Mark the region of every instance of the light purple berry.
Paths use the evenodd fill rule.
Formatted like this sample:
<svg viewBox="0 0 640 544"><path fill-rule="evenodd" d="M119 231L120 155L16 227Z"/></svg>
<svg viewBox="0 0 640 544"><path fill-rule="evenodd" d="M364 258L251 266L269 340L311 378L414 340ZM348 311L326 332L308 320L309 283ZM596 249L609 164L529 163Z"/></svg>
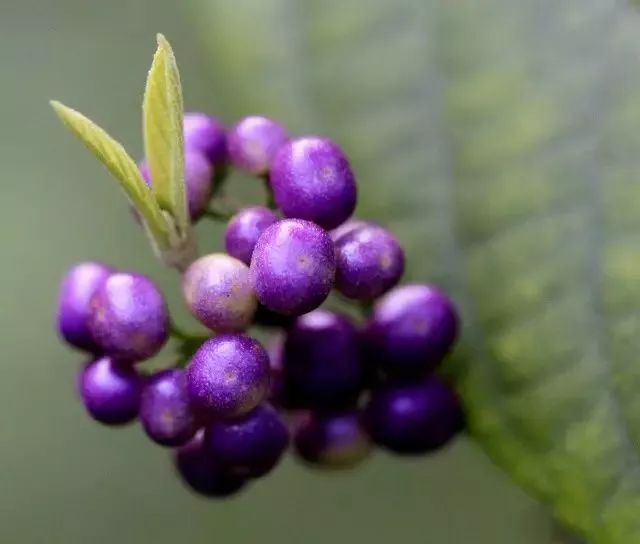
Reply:
<svg viewBox="0 0 640 544"><path fill-rule="evenodd" d="M68 271L63 279L60 290L57 319L59 333L69 344L84 350L96 353L100 350L93 338L89 329L89 320L91 313L90 302L97 289L103 284L113 271L102 263L88 262L77 264Z"/></svg>
<svg viewBox="0 0 640 544"><path fill-rule="evenodd" d="M198 427L197 419L191 406L187 392L186 373L180 369L168 369L157 372L146 380L142 392L140 411L140 419L143 427L148 436L155 442L161 445L173 447L183 445L193 437Z"/></svg>
<svg viewBox="0 0 640 544"><path fill-rule="evenodd" d="M251 116L243 119L230 129L228 136L228 150L231 163L241 170L257 175L264 175L269 171L273 157L281 146L289 139L285 128L274 120L261 116Z"/></svg>
<svg viewBox="0 0 640 544"><path fill-rule="evenodd" d="M137 417L139 409L142 382L137 372L129 365L120 363L109 357L103 357L86 365L80 373L78 384L79 393L89 414L96 420L107 425L118 425L128 423Z"/></svg>
<svg viewBox="0 0 640 544"><path fill-rule="evenodd" d="M336 252L336 289L349 298L360 300L372 300L380 296L398 283L404 271L405 260L403 251L397 239L387 229L374 225L365 225L356 228L340 237L335 244Z"/></svg>
<svg viewBox="0 0 640 544"><path fill-rule="evenodd" d="M335 273L335 259L333 243L327 233L317 225L309 221L291 219L279 221L265 230L255 247L250 268L255 290L259 301L270 310L287 315L301 315L318 307L327 297L333 284Z"/></svg>
<svg viewBox="0 0 640 544"><path fill-rule="evenodd" d="M242 209L231 218L227 226L225 233L225 248L228 253L248 265L250 264L254 248L259 238L266 228L278 221L277 215L272 211L265 207L257 206Z"/></svg>
<svg viewBox="0 0 640 544"><path fill-rule="evenodd" d="M198 151L186 149L184 159L184 171L188 211L192 220L195 221L201 217L207 209L212 195L213 187L213 177L214 171L211 164L205 155ZM142 161L139 166L140 171L145 182L150 186L152 185L151 173L147 161Z"/></svg>
<svg viewBox="0 0 640 544"><path fill-rule="evenodd" d="M247 265L235 258L222 253L215 253L200 258L191 264L183 275L182 288L185 301L192 314L202 323L210 329L220 332L241 331L248 327L256 311L257 301Z"/></svg>
<svg viewBox="0 0 640 544"><path fill-rule="evenodd" d="M337 242L340 237L351 232L357 228L364 226L370 225L374 225L374 223L358 219L353 219L353 218L346 221L339 226L329 231L329 233L334 243Z"/></svg>
<svg viewBox="0 0 640 544"><path fill-rule="evenodd" d="M222 334L204 342L195 354L187 367L187 380L189 395L192 402L201 413L212 417L227 418L239 417L255 408L269 394L270 378L269 358L264 348L255 339L239 334Z"/></svg>
<svg viewBox="0 0 640 544"><path fill-rule="evenodd" d="M163 295L151 280L140 274L118 272L109 276L97 290L91 300L91 313L89 327L94 339L103 352L120 359L136 362L149 358L158 353L168 339L168 329L169 319L167 307Z"/></svg>
<svg viewBox="0 0 640 544"><path fill-rule="evenodd" d="M215 166L223 165L227 159L226 129L222 123L214 117L209 116L203 113L195 112L191 112L184 115L184 141L185 149L189 149L198 151L204 154L211 163Z"/></svg>
<svg viewBox="0 0 640 544"><path fill-rule="evenodd" d="M273 161L270 177L270 181L277 205L286 217L305 219L314 222L327 229L331 229L340 225L350 217L356 207L357 193L355 179L346 156L337 144L326 138L309 136L292 140L281 147Z"/></svg>

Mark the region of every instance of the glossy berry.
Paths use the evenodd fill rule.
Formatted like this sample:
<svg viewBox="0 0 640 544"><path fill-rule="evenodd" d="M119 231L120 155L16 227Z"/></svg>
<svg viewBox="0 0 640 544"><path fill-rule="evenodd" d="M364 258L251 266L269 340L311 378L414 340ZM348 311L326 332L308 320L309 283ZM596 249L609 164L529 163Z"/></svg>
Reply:
<svg viewBox="0 0 640 544"><path fill-rule="evenodd" d="M191 264L184 274L182 281L182 290L185 301L191 313L202 323L210 329L220 332L240 331L245 329L251 322L257 306L257 301L247 265L235 258L222 253L215 253L200 258Z"/></svg>
<svg viewBox="0 0 640 544"><path fill-rule="evenodd" d="M223 124L215 118L202 113L194 112L184 114L184 141L185 149L198 151L206 156L206 157L215 167L223 164L227 161L227 153L226 130Z"/></svg>
<svg viewBox="0 0 640 544"><path fill-rule="evenodd" d="M127 423L135 419L139 414L140 396L142 383L139 374L129 365L123 365L108 357L102 357L86 365L80 373L78 385L79 393L89 414L96 420L107 425L118 425Z"/></svg>
<svg viewBox="0 0 640 544"><path fill-rule="evenodd" d="M394 452L405 454L418 454L436 450L450 441L462 429L463 419L459 400L451 388L437 377L433 376L422 382L398 385L389 385L373 392L365 411L366 426L373 440L378 444Z"/></svg>
<svg viewBox="0 0 640 544"><path fill-rule="evenodd" d="M268 173L274 156L280 147L289 139L285 128L274 120L261 116L251 116L243 119L230 129L228 136L228 150L231 163L241 170L257 175L263 175Z"/></svg>
<svg viewBox="0 0 640 544"><path fill-rule="evenodd" d="M351 232L357 228L365 226L376 225L373 223L358 219L353 219L353 218L346 221L339 226L333 229L329 232L330 236L335 244L342 236Z"/></svg>
<svg viewBox="0 0 640 544"><path fill-rule="evenodd" d="M131 273L119 272L111 275L97 290L91 300L91 314L89 325L93 338L104 352L117 358L134 362L144 360L158 353L168 339L168 312L164 297L151 280L142 275Z"/></svg>
<svg viewBox="0 0 640 544"><path fill-rule="evenodd" d="M213 417L226 418L240 417L255 408L269 393L270 378L269 359L265 349L255 340L242 334L222 334L204 342L195 354L187 368L187 378L188 390L191 401L201 412Z"/></svg>
<svg viewBox="0 0 640 544"><path fill-rule="evenodd" d="M333 468L350 468L362 461L368 456L371 450L371 442L362 425L360 414L356 410L332 414L308 414L299 425L295 433L294 443L298 456L306 462L320 467Z"/></svg>
<svg viewBox="0 0 640 544"><path fill-rule="evenodd" d="M140 411L140 420L147 435L155 442L161 445L173 447L183 445L193 437L198 427L195 415L191 407L186 385L186 375L182 369L169 369L158 372L149 378L144 385L142 392Z"/></svg>
<svg viewBox="0 0 640 544"><path fill-rule="evenodd" d="M270 404L261 404L243 417L227 421L216 420L210 423L205 429L205 444L216 460L236 475L247 478L255 478L265 475L275 467L286 449L289 441L289 432L284 422L276 410Z"/></svg>
<svg viewBox="0 0 640 544"><path fill-rule="evenodd" d="M361 300L372 300L380 296L398 283L404 271L404 253L398 241L387 229L374 225L363 225L343 234L335 244L336 254L336 287L340 293L349 298Z"/></svg>
<svg viewBox="0 0 640 544"><path fill-rule="evenodd" d="M184 170L186 191L188 211L191 219L195 221L201 217L207 209L212 195L213 187L213 168L211 164L204 154L194 150L186 149L184 159ZM142 161L139 166L143 178L148 185L152 186L152 178L149 166L146 161Z"/></svg>
<svg viewBox="0 0 640 544"><path fill-rule="evenodd" d="M320 409L333 409L352 405L356 402L364 384L365 375L363 365L361 361L358 331L348 318L330 311L319 309L298 318L288 332L284 346L284 365L283 372L286 395L295 406Z"/></svg>
<svg viewBox="0 0 640 544"><path fill-rule="evenodd" d="M327 233L317 225L308 221L290 219L280 221L267 228L259 239L254 250L250 268L252 277L258 300L269 309L287 315L301 315L318 307L327 297L333 284L335 273L335 258L333 244Z"/></svg>
<svg viewBox="0 0 640 544"><path fill-rule="evenodd" d="M90 301L95 292L106 280L112 272L110 268L102 264L93 262L84 262L76 265L69 270L62 281L60 292L57 317L59 334L70 344L84 350L96 353L100 350L93 338L89 329L89 319L91 314Z"/></svg>
<svg viewBox="0 0 640 544"><path fill-rule="evenodd" d="M187 444L177 449L174 454L174 464L184 483L192 490L201 495L212 498L223 498L233 495L242 489L245 484L245 480L230 473L217 462L212 454L204 447L202 430Z"/></svg>
<svg viewBox="0 0 640 544"><path fill-rule="evenodd" d="M356 207L357 193L355 179L347 159L341 148L329 139L311 136L295 139L281 147L274 159L271 171L270 180L276 202L286 217L305 219L314 222L327 229L331 229L337 227L350 217Z"/></svg>
<svg viewBox="0 0 640 544"><path fill-rule="evenodd" d="M455 307L448 297L433 286L413 284L394 288L379 300L371 314L366 333L366 340L370 351L388 370L401 373L421 371L431 369L438 365L451 348L457 336L458 319Z"/></svg>
<svg viewBox="0 0 640 544"><path fill-rule="evenodd" d="M225 247L227 252L232 256L249 265L251 261L251 257L256 244L262 233L270 226L278 221L277 215L272 211L265 207L257 206L246 208L241 210L230 219L225 232Z"/></svg>

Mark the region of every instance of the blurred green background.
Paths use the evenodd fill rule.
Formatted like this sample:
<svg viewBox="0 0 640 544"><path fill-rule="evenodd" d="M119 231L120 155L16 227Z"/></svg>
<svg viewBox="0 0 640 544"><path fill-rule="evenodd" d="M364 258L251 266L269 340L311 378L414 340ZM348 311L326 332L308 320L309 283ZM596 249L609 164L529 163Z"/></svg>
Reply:
<svg viewBox="0 0 640 544"><path fill-rule="evenodd" d="M151 274L168 290L171 306L181 313L175 274L159 270L140 231L135 228L121 194L99 165L61 126L46 103L55 97L89 115L124 144L135 157L141 153L140 105L145 76L153 54L156 31L163 31L172 42L180 65L187 109L211 111L230 121L228 114L216 108L216 78L208 70L207 52L196 35L192 14L178 2L143 0L92 2L85 0L1 0L0 5L0 56L3 76L0 88L0 141L2 282L2 370L0 380L0 543L128 543L302 542L306 544L414 542L495 544L552 542L553 527L542 508L517 488L466 437L435 457L417 461L397 460L380 453L359 470L339 475L310 472L289 459L272 477L232 501L220 503L202 501L186 492L172 473L168 453L150 444L136 425L123 430L104 429L88 419L75 397L75 373L82 358L58 343L52 328L58 280L68 266L81 259L96 259ZM216 248L220 232L206 224L198 227L204 248ZM222 51L231 60L235 51Z"/></svg>

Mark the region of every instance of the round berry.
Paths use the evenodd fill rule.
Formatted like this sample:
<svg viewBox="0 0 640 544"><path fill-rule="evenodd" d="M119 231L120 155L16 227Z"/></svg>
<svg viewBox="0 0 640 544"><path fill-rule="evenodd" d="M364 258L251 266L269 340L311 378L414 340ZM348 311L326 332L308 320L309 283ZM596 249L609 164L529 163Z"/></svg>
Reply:
<svg viewBox="0 0 640 544"><path fill-rule="evenodd" d="M329 233L334 243L338 241L342 236L351 232L357 228L364 226L374 225L373 223L365 221L358 219L350 219L333 229Z"/></svg>
<svg viewBox="0 0 640 544"><path fill-rule="evenodd" d="M457 336L458 320L456 309L448 297L432 286L414 284L394 288L381 298L374 308L367 327L366 338L368 349L389 371L406 372L412 373L432 369L438 365L451 348Z"/></svg>
<svg viewBox="0 0 640 544"><path fill-rule="evenodd" d="M191 313L202 323L209 328L221 332L240 331L245 329L251 322L256 310L257 301L251 280L248 267L236 258L220 253L215 253L200 258L191 264L183 275L182 288L185 301Z"/></svg>
<svg viewBox="0 0 640 544"><path fill-rule="evenodd" d="M386 386L373 392L365 411L366 426L374 442L392 451L403 454L419 454L435 450L446 444L462 429L463 421L460 403L454 391L438 377L432 376L425 381L417 383Z"/></svg>
<svg viewBox="0 0 640 544"><path fill-rule="evenodd" d="M232 256L249 265L251 261L251 257L256 244L259 238L266 228L277 222L278 218L274 212L265 207L258 206L243 209L232 217L227 226L225 234L225 247L227 252Z"/></svg>
<svg viewBox="0 0 640 544"><path fill-rule="evenodd" d="M203 432L201 431L187 444L177 449L174 454L174 464L183 481L192 490L201 495L212 498L224 498L232 495L241 490L245 484L245 480L230 473L217 462L204 446L203 439Z"/></svg>
<svg viewBox="0 0 640 544"><path fill-rule="evenodd" d="M252 277L258 300L269 309L287 315L301 315L318 307L327 297L333 284L335 273L335 258L333 245L329 236L324 230L312 222L294 219L280 221L267 228L259 239L254 250L250 268Z"/></svg>
<svg viewBox="0 0 640 544"><path fill-rule="evenodd" d="M329 139L310 136L293 140L281 147L273 161L270 180L276 202L285 216L313 221L326 229L331 229L337 227L350 217L356 207L357 193L355 179L347 159L341 148Z"/></svg>
<svg viewBox="0 0 640 544"><path fill-rule="evenodd" d="M338 291L348 298L363 300L372 300L380 296L398 283L404 271L404 253L397 239L387 230L381 227L373 225L365 225L356 228L341 236L335 245L336 253L336 287Z"/></svg>
<svg viewBox="0 0 640 544"><path fill-rule="evenodd" d="M289 441L289 431L278 413L270 404L262 404L241 418L228 421L213 421L205 429L205 442L206 446L215 458L219 462L232 473L245 478L256 478L265 475L275 467L286 449Z"/></svg>
<svg viewBox="0 0 640 544"><path fill-rule="evenodd" d="M362 461L368 456L371 450L371 443L367 434L363 429L360 415L356 410L334 414L309 414L302 422L295 432L294 442L297 453L301 459L313 465L329 468L350 468Z"/></svg>
<svg viewBox="0 0 640 544"><path fill-rule="evenodd" d="M184 114L184 141L185 149L195 150L205 155L208 160L215 166L221 165L225 163L227 159L227 152L226 131L224 126L219 120L203 113L192 112Z"/></svg>
<svg viewBox="0 0 640 544"><path fill-rule="evenodd" d="M274 156L278 150L288 139L287 132L282 125L271 119L261 116L251 116L243 119L230 130L228 136L228 150L231 163L241 170L257 175L263 175L268 173Z"/></svg>
<svg viewBox="0 0 640 544"><path fill-rule="evenodd" d="M147 380L142 391L140 411L140 420L145 431L152 440L161 445L173 447L183 445L193 437L198 427L196 418L191 408L186 385L186 375L182 369L168 369L156 373Z"/></svg>
<svg viewBox="0 0 640 544"><path fill-rule="evenodd" d="M260 343L250 337L239 334L222 334L204 342L195 354L187 368L187 380L189 396L196 407L201 411L213 417L228 418L240 417L253 409L268 395L270 383L269 357Z"/></svg>
<svg viewBox="0 0 640 544"><path fill-rule="evenodd" d="M355 404L364 386L365 373L360 356L359 336L356 328L346 317L330 311L319 309L298 318L288 332L284 346L284 367L283 372L286 395L295 406L319 409L335 409Z"/></svg>
<svg viewBox="0 0 640 544"><path fill-rule="evenodd" d="M212 195L213 187L213 168L205 155L198 151L187 149L184 156L184 171L188 211L191 218L194 222L201 217L207 209ZM148 186L152 186L152 177L147 161L142 161L139 166L140 171L144 180Z"/></svg>
<svg viewBox="0 0 640 544"><path fill-rule="evenodd" d="M92 262L84 262L76 265L70 269L64 277L61 285L57 317L59 334L71 345L90 352L98 352L99 348L92 337L88 324L91 313L90 301L96 291L106 280L113 271L103 264Z"/></svg>
<svg viewBox="0 0 640 544"><path fill-rule="evenodd" d="M109 276L96 291L91 300L91 313L89 327L95 341L104 352L117 358L132 361L139 361L149 358L158 353L168 339L168 311L163 295L150 279L142 275L132 273L118 272Z"/></svg>
<svg viewBox="0 0 640 544"><path fill-rule="evenodd" d="M96 420L107 425L118 425L127 423L133 420L138 416L142 383L139 374L129 365L123 365L109 357L103 357L86 365L80 373L78 387L80 395L89 414Z"/></svg>

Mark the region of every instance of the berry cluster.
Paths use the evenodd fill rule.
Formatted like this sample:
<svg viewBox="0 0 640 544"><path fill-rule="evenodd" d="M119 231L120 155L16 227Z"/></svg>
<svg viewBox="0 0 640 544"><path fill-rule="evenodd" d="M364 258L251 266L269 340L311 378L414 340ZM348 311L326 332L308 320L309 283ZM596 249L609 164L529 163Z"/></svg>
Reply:
<svg viewBox="0 0 640 544"><path fill-rule="evenodd" d="M461 407L453 390L433 373L457 339L458 319L453 303L439 290L429 285L398 285L404 270L404 251L391 231L375 223L350 219L356 205L357 190L354 176L344 152L331 140L315 136L291 138L279 123L264 117L247 117L227 131L217 120L202 114L187 114L184 119L185 173L188 207L193 222L206 214L216 194L216 175L232 166L265 179L274 206L242 208L227 221L224 253L215 253L195 259L182 274L182 294L190 313L211 332L200 336L181 333L171 322L163 295L150 279L139 274L116 270L98 263L82 263L69 270L62 284L58 315L59 332L68 343L93 355L79 375L79 393L90 416L107 425L124 424L138 418L151 441L173 449L175 467L185 482L196 492L214 497L229 496L274 468L291 442L298 457L313 466L349 468L365 458L374 444L399 454L422 454L446 444L463 426ZM172 334L183 357L171 368L145 374L137 364L158 354ZM363 323L331 309L320 308L333 290L367 312ZM269 351L244 331L254 325L276 330ZM148 185L154 184L144 162L139 166Z"/></svg>

